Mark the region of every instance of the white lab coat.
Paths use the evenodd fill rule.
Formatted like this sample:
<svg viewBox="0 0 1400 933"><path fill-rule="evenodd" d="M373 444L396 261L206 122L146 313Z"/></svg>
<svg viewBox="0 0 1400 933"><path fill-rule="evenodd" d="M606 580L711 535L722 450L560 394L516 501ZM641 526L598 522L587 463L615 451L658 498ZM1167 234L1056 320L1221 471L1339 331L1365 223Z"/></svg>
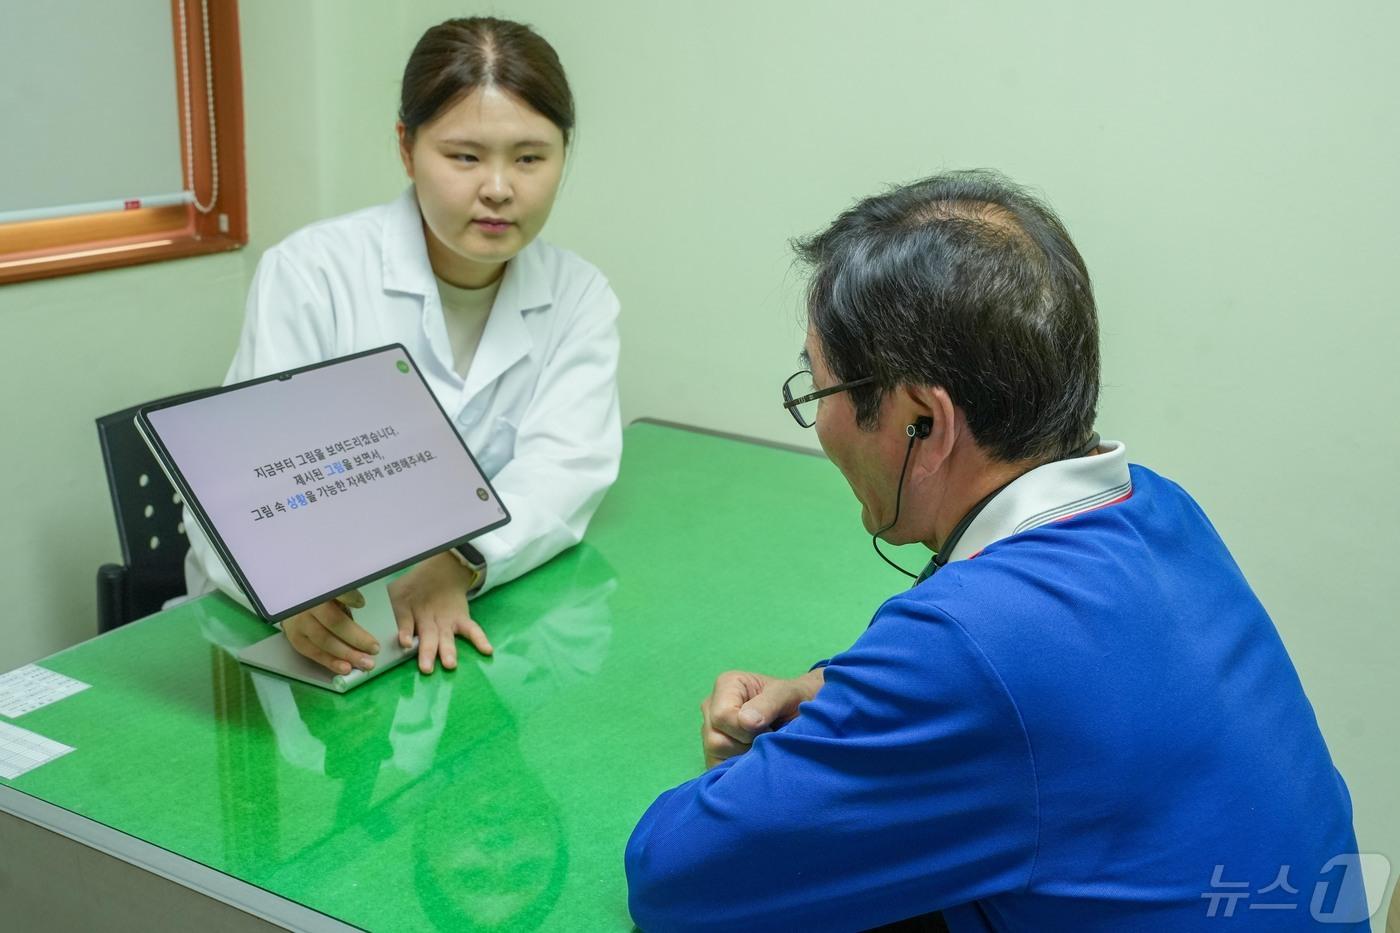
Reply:
<svg viewBox="0 0 1400 933"><path fill-rule="evenodd" d="M501 285L465 381L455 371L440 298L429 261L415 192L412 186L393 202L308 226L267 251L260 260L249 295L240 344L224 382L229 384L391 343L403 343L509 511L511 523L472 541L487 561L485 589L505 583L577 543L619 467L621 436L616 382L619 302L602 273L574 254L536 239L507 264ZM184 522L192 545L185 566L188 593L195 596L218 588L247 606L248 602L189 514Z"/></svg>

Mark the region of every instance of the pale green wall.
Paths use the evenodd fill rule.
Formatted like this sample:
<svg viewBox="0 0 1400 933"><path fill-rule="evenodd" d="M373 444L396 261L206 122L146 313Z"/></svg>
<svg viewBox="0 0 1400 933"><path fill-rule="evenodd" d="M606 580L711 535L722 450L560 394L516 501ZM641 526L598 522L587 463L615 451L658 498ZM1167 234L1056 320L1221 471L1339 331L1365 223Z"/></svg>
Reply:
<svg viewBox="0 0 1400 933"><path fill-rule="evenodd" d="M0 579L18 614L0 648L0 668L46 653L89 630L91 567L116 552L89 418L128 401L219 378L233 343L242 283L258 250L307 220L388 199L403 185L391 134L399 70L418 33L442 17L489 10L535 23L562 53L580 103L580 128L565 189L547 235L599 264L624 300L624 416L660 416L792 443L813 443L775 404L800 344L800 274L790 266L787 238L819 229L855 197L946 167L993 166L1041 189L1062 213L1096 280L1104 338L1103 434L1125 440L1133 457L1182 482L1205 506L1278 623L1352 793L1362 847L1400 860L1397 742L1400 576L1388 567L1400 517L1394 486L1400 321L1390 269L1399 250L1400 66L1390 46L1400 30L1400 6L1387 2L1322 4L899 2L502 2L486 9L441 2L243 0L253 245L247 254L0 290L0 324L12 367L0 383L13 438L63 455L20 466L18 491L0 537ZM19 401L42 397L50 408L23 417ZM72 371L49 377L58 348Z"/></svg>
<svg viewBox="0 0 1400 933"><path fill-rule="evenodd" d="M94 423L96 416L211 381L236 334L236 315L244 282L242 258L236 253L209 257L0 288L0 343L4 348L4 365L0 367L0 401L4 411L5 519L0 524L0 591L5 594L6 613L0 625L0 671L42 656L95 634L95 572L101 562L121 561Z"/></svg>
<svg viewBox="0 0 1400 933"><path fill-rule="evenodd" d="M0 528L0 590L7 600L7 620L0 624L0 671L47 655L95 633L95 573L99 563L121 560L94 422L97 416L163 395L221 381L238 334L246 286L259 250L318 214L321 199L315 162L320 153L314 116L315 58L306 54L306 35L315 33L311 9L255 2L243 5L251 243L249 250L0 287L0 344L5 350L0 385L7 506Z"/></svg>

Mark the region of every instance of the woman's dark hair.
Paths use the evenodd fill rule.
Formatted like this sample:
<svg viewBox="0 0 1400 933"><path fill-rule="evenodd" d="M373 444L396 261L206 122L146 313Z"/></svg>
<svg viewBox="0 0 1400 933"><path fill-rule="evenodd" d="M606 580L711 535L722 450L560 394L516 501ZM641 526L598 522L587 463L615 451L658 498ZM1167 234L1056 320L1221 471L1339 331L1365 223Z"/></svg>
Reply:
<svg viewBox="0 0 1400 933"><path fill-rule="evenodd" d="M403 75L399 116L410 144L417 130L479 86L494 86L514 96L554 123L561 131L566 147L575 123L574 102L565 74L554 48L527 25L490 17L450 19L425 31L410 56Z"/></svg>
<svg viewBox="0 0 1400 933"><path fill-rule="evenodd" d="M874 430L885 393L899 385L942 386L965 414L975 441L991 455L1006 462L1059 459L1083 445L1093 431L1100 374L1097 314L1088 273L1065 228L1047 205L995 172L976 170L940 174L863 200L839 216L825 232L793 244L802 259L815 268L808 292L808 314L822 353L836 381L875 377L875 383L852 391L857 421L863 430Z"/></svg>

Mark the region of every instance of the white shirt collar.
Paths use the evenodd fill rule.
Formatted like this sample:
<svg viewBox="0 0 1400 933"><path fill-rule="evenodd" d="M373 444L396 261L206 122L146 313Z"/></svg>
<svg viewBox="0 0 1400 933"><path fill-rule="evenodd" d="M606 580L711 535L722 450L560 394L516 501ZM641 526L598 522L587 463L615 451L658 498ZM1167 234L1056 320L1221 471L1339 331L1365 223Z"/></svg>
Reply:
<svg viewBox="0 0 1400 933"><path fill-rule="evenodd" d="M1125 446L1122 442L1102 441L1099 454L1048 463L1023 474L1003 489L984 507L955 544L948 562L971 558L995 541L1119 501L1131 495L1132 487Z"/></svg>

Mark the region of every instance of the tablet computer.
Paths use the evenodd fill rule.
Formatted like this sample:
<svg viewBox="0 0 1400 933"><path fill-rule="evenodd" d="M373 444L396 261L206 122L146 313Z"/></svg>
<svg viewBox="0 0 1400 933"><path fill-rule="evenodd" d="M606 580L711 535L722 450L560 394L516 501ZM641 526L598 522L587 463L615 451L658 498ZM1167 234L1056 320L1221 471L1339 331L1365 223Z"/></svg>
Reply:
<svg viewBox="0 0 1400 933"><path fill-rule="evenodd" d="M274 623L506 524L510 516L402 344L395 344L228 386L200 397L145 407L138 412L137 426L237 584L262 618Z"/></svg>

